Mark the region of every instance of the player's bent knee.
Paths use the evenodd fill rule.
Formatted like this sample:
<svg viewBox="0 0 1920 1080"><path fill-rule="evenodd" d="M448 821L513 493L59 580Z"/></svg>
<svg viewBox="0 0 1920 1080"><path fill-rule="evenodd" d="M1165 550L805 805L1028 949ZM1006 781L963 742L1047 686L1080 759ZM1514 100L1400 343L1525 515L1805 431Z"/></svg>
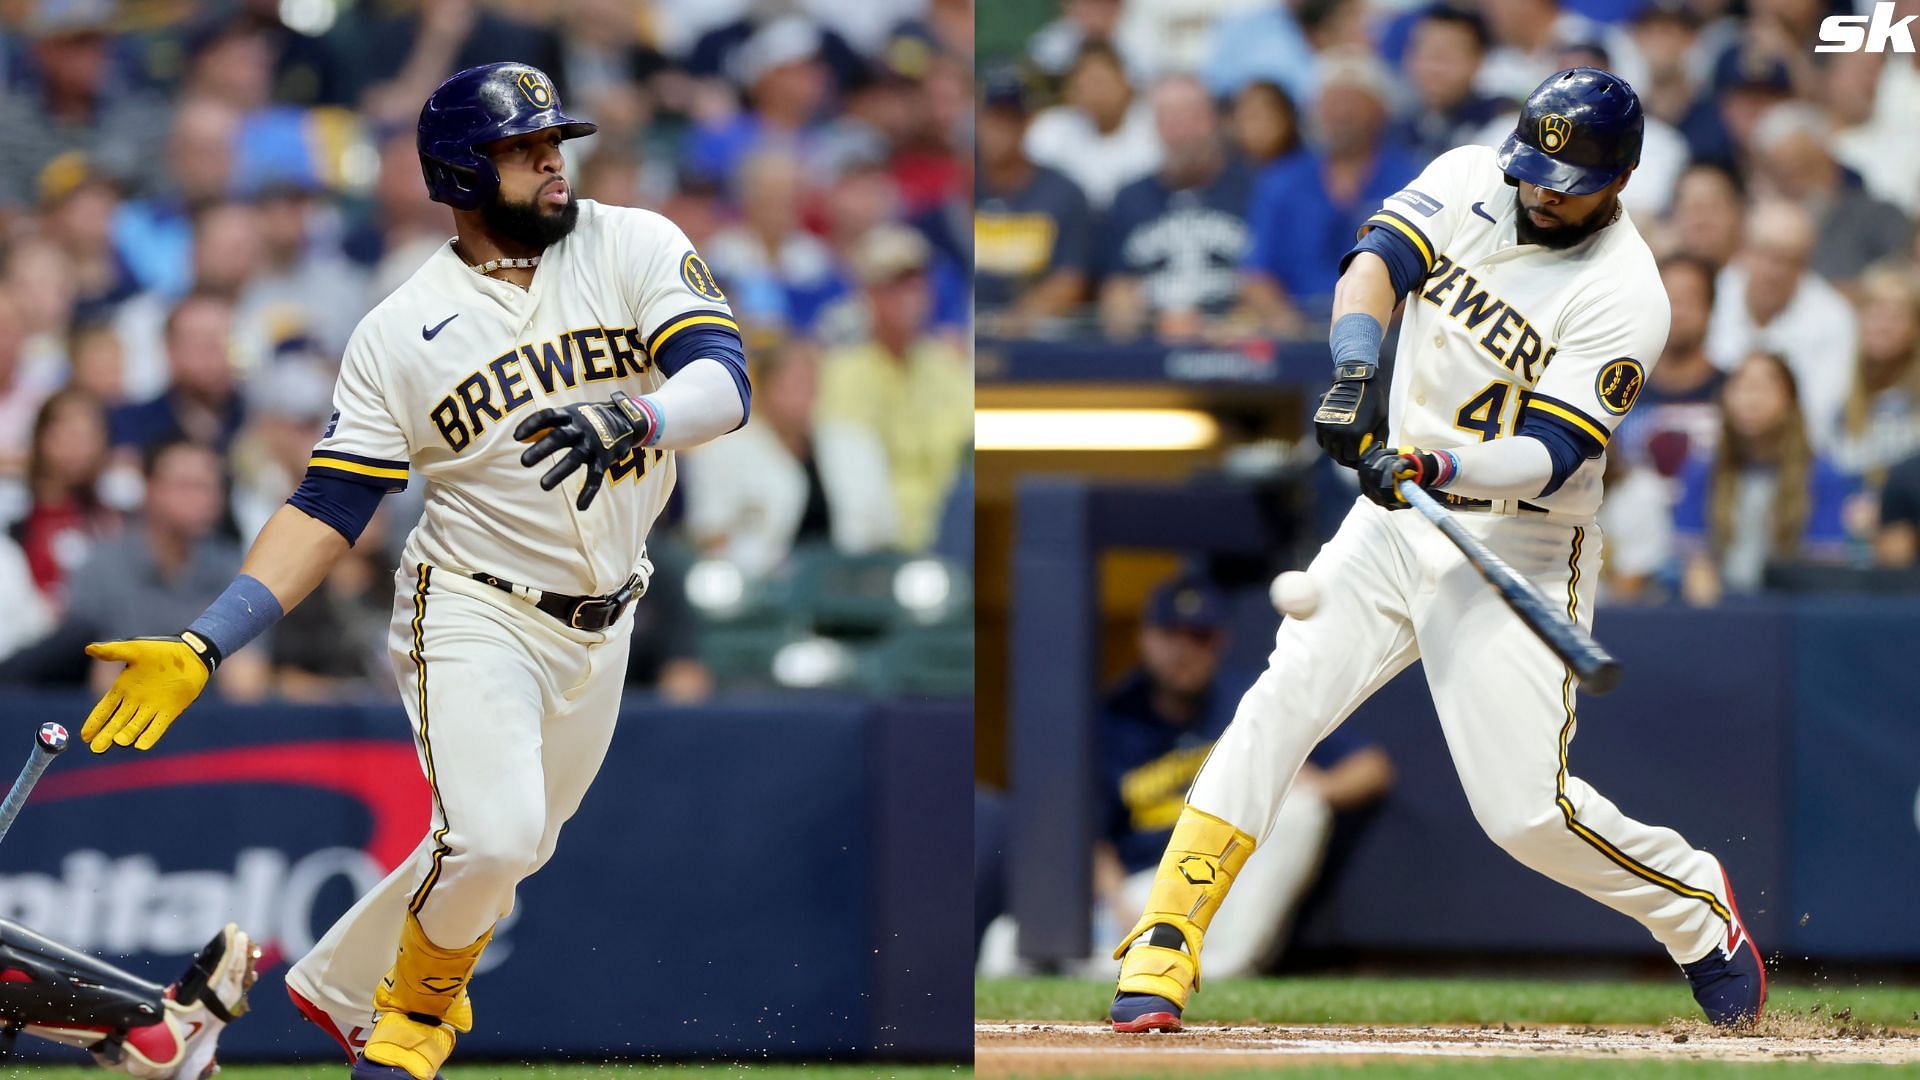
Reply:
<svg viewBox="0 0 1920 1080"><path fill-rule="evenodd" d="M539 862L540 833L538 829L517 827L498 830L472 840L455 852L461 875L470 879L482 880L499 887L510 888L529 875Z"/></svg>
<svg viewBox="0 0 1920 1080"><path fill-rule="evenodd" d="M1478 815L1480 823L1489 839L1521 863L1529 865L1552 858L1555 851L1571 838L1564 819L1557 807L1549 805L1544 810L1533 812L1508 812Z"/></svg>

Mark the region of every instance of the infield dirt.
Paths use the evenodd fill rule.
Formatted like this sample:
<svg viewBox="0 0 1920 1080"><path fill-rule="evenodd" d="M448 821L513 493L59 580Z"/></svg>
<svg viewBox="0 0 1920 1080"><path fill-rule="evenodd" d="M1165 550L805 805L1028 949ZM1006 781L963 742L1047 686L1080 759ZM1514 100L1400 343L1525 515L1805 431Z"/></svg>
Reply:
<svg viewBox="0 0 1920 1080"><path fill-rule="evenodd" d="M1370 1061L1515 1057L1573 1059L1744 1062L1807 1062L1920 1066L1920 1032L1854 1024L1849 1018L1784 1016L1766 1019L1756 1030L1733 1034L1717 1032L1702 1022L1678 1019L1660 1027L1517 1025L1457 1026L1308 1025L1195 1026L1177 1034L1115 1035L1103 1023L983 1022L976 1024L976 1072L979 1077L1097 1076L1279 1068Z"/></svg>

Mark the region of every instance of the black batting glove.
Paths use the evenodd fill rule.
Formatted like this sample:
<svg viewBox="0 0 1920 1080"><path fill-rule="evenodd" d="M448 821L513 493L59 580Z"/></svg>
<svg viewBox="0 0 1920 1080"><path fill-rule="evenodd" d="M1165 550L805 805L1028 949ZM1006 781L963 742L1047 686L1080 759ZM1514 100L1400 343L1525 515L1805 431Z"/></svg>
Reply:
<svg viewBox="0 0 1920 1080"><path fill-rule="evenodd" d="M585 483L575 503L579 510L586 511L600 489L609 466L644 444L654 427L650 412L624 392L616 392L610 400L543 409L525 418L514 431L516 440L534 443L521 454L521 465L532 468L558 451L563 455L540 479L541 489L551 491L583 465L587 470Z"/></svg>
<svg viewBox="0 0 1920 1080"><path fill-rule="evenodd" d="M1452 454L1409 448L1396 452L1382 446L1375 446L1362 461L1358 468L1362 491L1369 499L1389 510L1405 509L1409 505L1401 496L1396 487L1397 480L1409 479L1422 488L1431 489L1451 479L1455 472L1456 464Z"/></svg>
<svg viewBox="0 0 1920 1080"><path fill-rule="evenodd" d="M1314 418L1316 441L1336 463L1345 467L1358 468L1364 456L1384 439L1386 412L1385 385L1376 379L1379 365L1370 363L1344 363L1336 366L1334 384L1320 399Z"/></svg>

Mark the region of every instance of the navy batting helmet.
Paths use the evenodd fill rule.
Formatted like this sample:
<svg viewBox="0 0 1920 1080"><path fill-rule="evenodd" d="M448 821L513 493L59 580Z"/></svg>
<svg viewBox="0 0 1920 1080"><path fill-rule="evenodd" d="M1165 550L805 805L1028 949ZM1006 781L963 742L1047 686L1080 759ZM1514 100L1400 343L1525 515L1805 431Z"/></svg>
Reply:
<svg viewBox="0 0 1920 1080"><path fill-rule="evenodd" d="M1602 188L1638 163L1643 142L1644 116L1640 102L1630 86L1615 75L1597 68L1582 67L1566 70L1549 77L1525 100L1516 129L1499 149L1496 161L1511 181L1524 181L1551 191L1574 195L1590 194Z"/></svg>
<svg viewBox="0 0 1920 1080"><path fill-rule="evenodd" d="M475 210L492 197L499 184L499 175L491 160L476 148L488 142L556 127L564 140L592 134L597 125L564 115L550 78L539 69L522 63L500 62L465 69L448 78L429 96L420 115L416 141L430 198L462 210Z"/></svg>

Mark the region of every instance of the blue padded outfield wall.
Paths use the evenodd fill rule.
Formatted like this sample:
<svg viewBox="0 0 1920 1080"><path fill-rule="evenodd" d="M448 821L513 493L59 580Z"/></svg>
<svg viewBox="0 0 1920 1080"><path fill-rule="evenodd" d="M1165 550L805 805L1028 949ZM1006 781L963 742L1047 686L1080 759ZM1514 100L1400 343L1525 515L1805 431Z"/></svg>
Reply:
<svg viewBox="0 0 1920 1080"><path fill-rule="evenodd" d="M1626 664L1626 680L1610 697L1582 696L1570 768L1639 819L1672 827L1725 861L1757 940L1767 952L1831 959L1920 961L1920 666L1911 651L1920 634L1920 597L1782 599L1712 610L1601 608L1595 636ZM1099 552L1108 547L1156 547L1233 556L1260 545L1242 496L1037 479L1022 488L1016 545L1011 730L1013 782L1009 890L1025 953L1038 958L1085 955L1097 637L1093 605ZM1479 832L1454 773L1418 664L1381 691L1348 722L1386 747L1397 765L1398 784L1301 930L1302 944L1332 948L1530 953L1569 951L1663 954L1638 925L1513 862ZM1227 682L1244 687L1263 664L1278 618L1260 595L1240 604Z"/></svg>
<svg viewBox="0 0 1920 1080"><path fill-rule="evenodd" d="M461 1057L963 1058L971 1052L971 708L966 702L880 704L801 695L672 708L630 699L604 768L548 865L522 887L511 921L498 930L475 985L476 1029L462 1040ZM121 750L97 757L78 745L55 763L0 849L0 913L166 983L225 920L236 919L265 943L268 960L252 1013L222 1037L222 1059L335 1059L334 1045L292 1010L280 976L354 898L415 846L427 826L428 795L399 706L239 708L209 701L194 707L148 755ZM0 695L0 767L9 779L39 722L55 719L76 730L90 703L77 696ZM35 1056L73 1061L75 1051L55 1049Z"/></svg>

